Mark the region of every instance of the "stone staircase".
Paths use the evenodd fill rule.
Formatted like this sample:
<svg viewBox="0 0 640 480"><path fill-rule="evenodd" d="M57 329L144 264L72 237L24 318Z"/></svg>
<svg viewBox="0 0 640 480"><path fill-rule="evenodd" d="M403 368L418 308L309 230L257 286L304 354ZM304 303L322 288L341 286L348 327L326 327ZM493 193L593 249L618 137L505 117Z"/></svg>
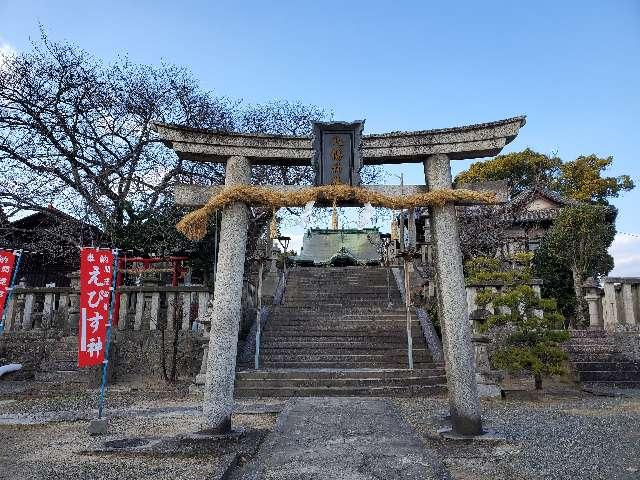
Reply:
<svg viewBox="0 0 640 480"><path fill-rule="evenodd" d="M564 346L570 357L571 362L579 378L580 382L587 386L595 386L621 388L640 388L640 362L631 361L622 354L616 346L613 338L604 331L590 330L574 330L571 339Z"/></svg>
<svg viewBox="0 0 640 480"><path fill-rule="evenodd" d="M97 367L79 369L77 365L77 351L78 347L77 342L77 336L67 336L54 339L48 339L47 342L45 359L41 361L35 375L35 380L40 383L42 387L53 389L75 390L98 386L101 368Z"/></svg>
<svg viewBox="0 0 640 480"><path fill-rule="evenodd" d="M318 395L347 396L363 395L376 396L426 395L443 390L446 383L443 365L434 363L428 350L417 318L412 320L414 370L408 370L405 309L394 280L390 276L390 299L393 305L390 309L387 285L387 270L380 267L350 267L310 268L290 270L284 304L273 308L262 336L261 347L261 369L257 371L241 367L237 373L236 396L314 396Z"/></svg>

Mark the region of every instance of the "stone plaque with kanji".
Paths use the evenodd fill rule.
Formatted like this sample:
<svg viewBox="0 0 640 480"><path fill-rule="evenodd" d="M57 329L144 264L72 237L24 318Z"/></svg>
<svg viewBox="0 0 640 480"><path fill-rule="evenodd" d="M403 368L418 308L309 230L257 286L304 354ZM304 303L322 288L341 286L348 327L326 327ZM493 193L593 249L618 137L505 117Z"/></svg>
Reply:
<svg viewBox="0 0 640 480"><path fill-rule="evenodd" d="M349 122L314 122L314 166L316 174L315 185L323 185L342 184L354 186L360 185L360 170L362 166L361 144L364 121Z"/></svg>

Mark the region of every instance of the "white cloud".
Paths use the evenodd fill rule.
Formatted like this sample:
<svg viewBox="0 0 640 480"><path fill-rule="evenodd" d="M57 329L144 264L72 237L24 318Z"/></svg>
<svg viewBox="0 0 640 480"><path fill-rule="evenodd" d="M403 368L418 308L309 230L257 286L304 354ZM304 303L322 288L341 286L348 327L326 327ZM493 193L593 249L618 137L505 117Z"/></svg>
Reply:
<svg viewBox="0 0 640 480"><path fill-rule="evenodd" d="M609 253L614 257L614 269L610 272L609 276L617 276L622 277L627 276L640 276L640 235L636 234L632 234L618 233L609 249Z"/></svg>

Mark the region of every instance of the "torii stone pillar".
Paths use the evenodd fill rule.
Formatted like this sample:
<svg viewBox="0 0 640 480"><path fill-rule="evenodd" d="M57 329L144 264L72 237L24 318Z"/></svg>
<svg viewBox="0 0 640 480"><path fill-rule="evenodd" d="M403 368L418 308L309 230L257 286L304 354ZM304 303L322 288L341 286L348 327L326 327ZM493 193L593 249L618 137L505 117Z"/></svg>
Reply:
<svg viewBox="0 0 640 480"><path fill-rule="evenodd" d="M249 217L247 205L236 203L222 210L218 260L212 312L210 318L211 323L204 395L203 412L206 432L227 433L231 428L237 347L241 310L242 287ZM233 156L226 161L225 187L240 184L249 184L251 179L251 166L247 157Z"/></svg>
<svg viewBox="0 0 640 480"><path fill-rule="evenodd" d="M482 429L479 399L476 382L474 353L471 326L469 322L457 217L454 204L447 204L442 207L430 207L430 226L436 266L436 281L438 293L439 312L443 332L443 345L449 396L450 410L453 432L462 435L481 435ZM430 190L449 189L452 184L450 162L447 155L439 154L428 157L424 163L426 183Z"/></svg>

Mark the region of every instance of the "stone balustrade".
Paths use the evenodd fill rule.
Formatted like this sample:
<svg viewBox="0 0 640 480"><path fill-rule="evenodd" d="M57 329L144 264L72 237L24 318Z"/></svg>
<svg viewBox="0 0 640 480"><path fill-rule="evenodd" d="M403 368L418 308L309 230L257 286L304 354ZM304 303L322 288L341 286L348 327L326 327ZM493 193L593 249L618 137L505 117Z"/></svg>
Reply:
<svg viewBox="0 0 640 480"><path fill-rule="evenodd" d="M601 285L592 279L584 283L585 296L589 309L589 329L611 331L640 330L640 277L605 277Z"/></svg>
<svg viewBox="0 0 640 480"><path fill-rule="evenodd" d="M159 286L156 281L146 279L141 286L123 286L118 288L119 308L117 323L117 330L171 330L175 327L180 330L201 330L210 297L209 289L203 285L176 286ZM14 288L13 295L6 307L5 330L10 331L41 329L55 329L65 331L72 334L77 333L79 313L79 291L77 287L77 278L72 278L72 287L48 287L42 288L28 287L22 281Z"/></svg>
<svg viewBox="0 0 640 480"><path fill-rule="evenodd" d="M512 287L512 285L501 282L485 282L481 283L466 284L467 305L469 318L473 321L479 321L484 319L489 314L494 314L495 312L493 305L489 304L486 306L486 310L481 309L477 303L477 297L480 292L488 289L495 293L501 293ZM533 289L536 295L540 298L541 292L542 280L534 278L529 281L528 283ZM506 311L504 313L509 310L505 307L503 307Z"/></svg>

